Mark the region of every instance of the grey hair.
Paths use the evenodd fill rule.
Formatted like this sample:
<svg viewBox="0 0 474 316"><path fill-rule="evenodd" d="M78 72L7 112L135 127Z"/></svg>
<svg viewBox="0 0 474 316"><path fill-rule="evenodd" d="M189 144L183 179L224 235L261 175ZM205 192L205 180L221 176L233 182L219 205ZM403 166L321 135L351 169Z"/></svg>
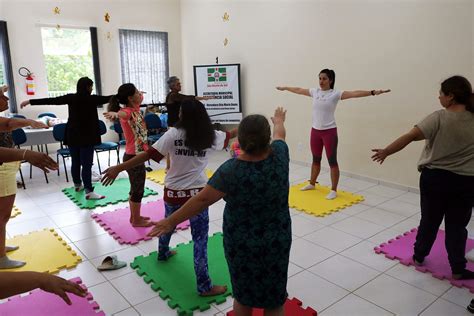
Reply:
<svg viewBox="0 0 474 316"><path fill-rule="evenodd" d="M179 78L176 76L171 76L167 81L168 87L171 89L174 84L178 81L179 81Z"/></svg>

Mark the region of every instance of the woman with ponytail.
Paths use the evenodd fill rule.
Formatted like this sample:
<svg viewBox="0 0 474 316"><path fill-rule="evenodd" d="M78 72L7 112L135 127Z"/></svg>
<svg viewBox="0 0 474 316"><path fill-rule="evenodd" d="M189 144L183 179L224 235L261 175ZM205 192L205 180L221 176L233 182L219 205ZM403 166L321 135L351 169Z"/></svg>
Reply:
<svg viewBox="0 0 474 316"><path fill-rule="evenodd" d="M314 190L320 172L323 146L330 166L330 171L332 187L330 192L325 198L331 200L337 198L337 188L339 180L339 168L337 160L337 151L338 137L335 119L335 112L338 101L347 99L379 95L385 93L390 92L390 90L367 90L345 91L335 90L335 71L328 69L322 69L319 74L319 84L320 88L313 88L309 89L305 88L289 87L275 87L281 91L288 91L293 93L312 97L313 101L312 127L310 141L311 151L313 155L310 182L300 190L304 191L309 190Z"/></svg>
<svg viewBox="0 0 474 316"><path fill-rule="evenodd" d="M165 177L164 199L165 205L165 217L169 217L193 196L197 194L205 187L207 180L205 171L208 161L208 154L210 150L222 150L226 148L230 138L236 135L236 130L229 132L213 131L211 121L203 104L195 99L188 99L181 103L178 122L172 127L154 144L147 150L138 154L133 158L118 165L105 170L102 182L105 186L111 184L120 172L142 164L150 158L158 162L165 156L170 155L171 165ZM207 248L209 225L208 207L202 207L196 215L190 218L191 232L194 245L194 266L196 277L198 293L202 296L218 295L226 292L227 288L223 286L213 285L209 276L208 267ZM159 238L157 261L165 261L176 253L169 248L169 243L174 229Z"/></svg>
<svg viewBox="0 0 474 316"><path fill-rule="evenodd" d="M383 149L372 149L376 153L371 157L375 161L381 163L389 156L401 150L413 141L426 140L425 146L418 163L418 169L421 173L420 180L420 187L421 217L414 246L413 262L417 265L423 265L424 259L428 256L436 238L439 227L444 217L445 243L453 279L474 279L474 272L466 269L466 263L465 252L468 233L466 228L470 221L474 197L474 113L472 87L469 81L461 76L453 76L443 81L439 94L439 101L443 109L434 112L419 122L408 132Z"/></svg>
<svg viewBox="0 0 474 316"><path fill-rule="evenodd" d="M143 100L143 96L142 92L138 91L132 83L127 83L120 86L116 95L112 97L107 109L109 111L103 114L108 120L120 120L120 124L122 128L126 143L125 153L122 160L125 162L133 158L138 154L148 149L147 138L147 130L145 122L140 110L140 106ZM133 227L147 227L152 225L148 217L143 217L140 215L141 207L141 201L144 195L146 172L144 163L135 166L127 170L130 183L129 203L130 209L130 222ZM124 107L120 107L121 103Z"/></svg>

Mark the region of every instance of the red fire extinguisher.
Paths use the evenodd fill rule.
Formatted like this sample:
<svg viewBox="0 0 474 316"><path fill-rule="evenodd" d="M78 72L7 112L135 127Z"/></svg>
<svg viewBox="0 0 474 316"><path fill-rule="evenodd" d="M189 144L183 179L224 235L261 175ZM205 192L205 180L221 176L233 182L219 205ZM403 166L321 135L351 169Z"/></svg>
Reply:
<svg viewBox="0 0 474 316"><path fill-rule="evenodd" d="M19 74L24 77L25 77L26 85L26 91L27 95L35 95L35 85L33 73L28 69L25 67L21 67L19 70Z"/></svg>

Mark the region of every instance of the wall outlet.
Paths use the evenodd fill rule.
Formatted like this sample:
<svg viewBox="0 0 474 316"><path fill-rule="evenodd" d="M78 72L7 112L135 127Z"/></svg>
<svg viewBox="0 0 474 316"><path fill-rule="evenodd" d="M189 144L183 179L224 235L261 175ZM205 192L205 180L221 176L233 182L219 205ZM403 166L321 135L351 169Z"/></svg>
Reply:
<svg viewBox="0 0 474 316"><path fill-rule="evenodd" d="M303 147L303 146L302 142L298 142L297 147L297 151L301 152Z"/></svg>

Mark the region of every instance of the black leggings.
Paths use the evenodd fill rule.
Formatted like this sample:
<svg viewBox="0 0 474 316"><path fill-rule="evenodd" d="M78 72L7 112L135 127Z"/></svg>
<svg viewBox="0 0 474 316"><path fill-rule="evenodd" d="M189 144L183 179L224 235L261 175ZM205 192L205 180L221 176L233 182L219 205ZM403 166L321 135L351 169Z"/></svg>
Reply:
<svg viewBox="0 0 474 316"><path fill-rule="evenodd" d="M472 209L474 197L474 176L462 176L446 170L423 168L420 178L421 210L421 218L414 247L414 252L417 259L421 260L429 255L431 249L435 241L439 227L443 219L445 220L445 244L451 269L454 274L462 273L466 266L465 250L468 233L466 228L471 218Z"/></svg>
<svg viewBox="0 0 474 316"><path fill-rule="evenodd" d="M130 186L129 198L131 202L140 203L143 197L144 193L146 175L145 164L142 164L127 170L129 176ZM123 162L132 159L135 155L124 154L123 158Z"/></svg>

